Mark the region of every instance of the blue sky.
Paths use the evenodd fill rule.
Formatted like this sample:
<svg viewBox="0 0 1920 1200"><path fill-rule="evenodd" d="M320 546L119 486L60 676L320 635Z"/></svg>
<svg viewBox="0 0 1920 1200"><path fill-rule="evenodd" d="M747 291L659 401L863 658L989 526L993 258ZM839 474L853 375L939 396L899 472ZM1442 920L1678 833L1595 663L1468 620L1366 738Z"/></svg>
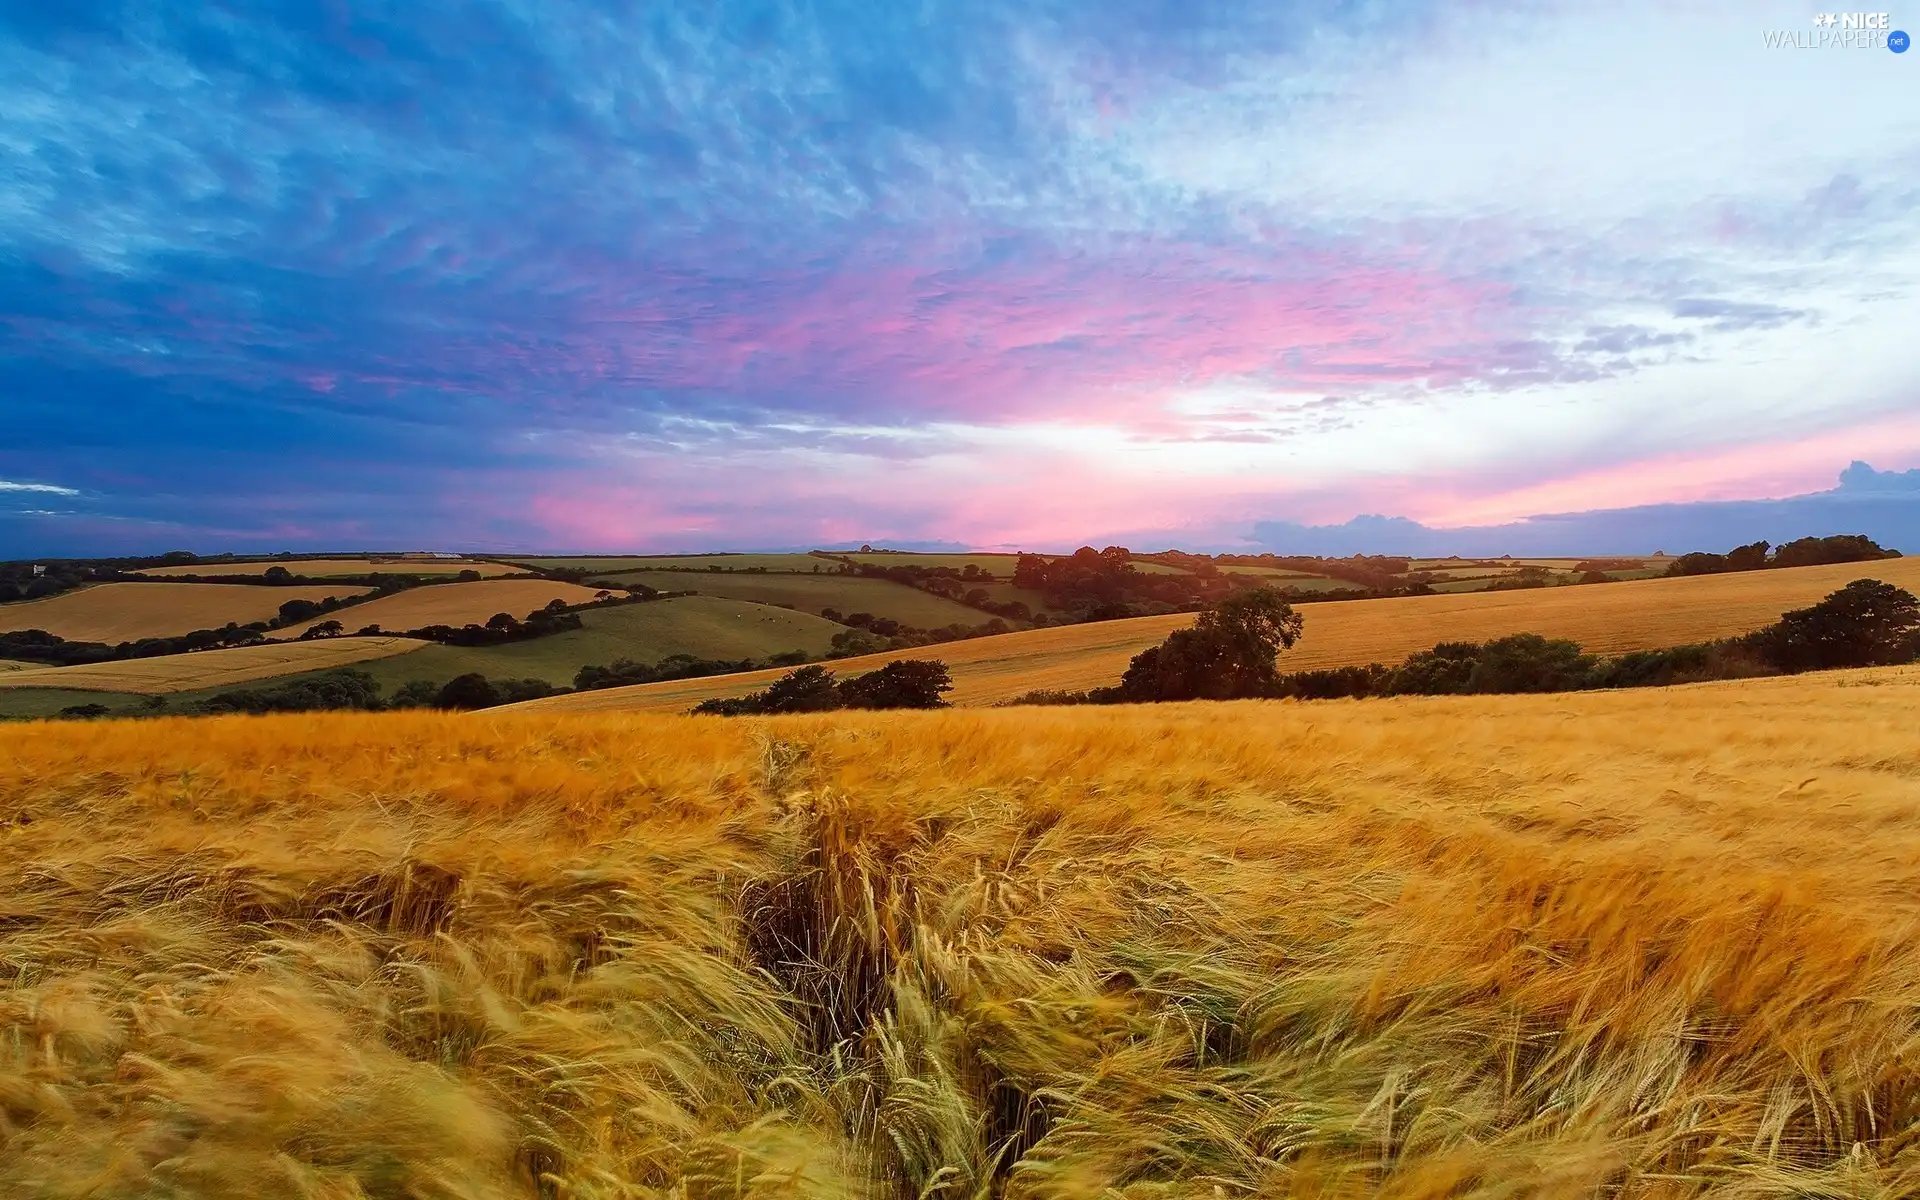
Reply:
<svg viewBox="0 0 1920 1200"><path fill-rule="evenodd" d="M1084 541L1227 546L1382 512L1440 529L1499 526L1537 514L1757 500L1825 490L1854 459L1891 472L1920 465L1919 54L1767 49L1766 30L1812 31L1811 10L1773 3L1073 4L112 4L0 3L0 553L351 547L687 549L887 540L1066 548Z"/></svg>

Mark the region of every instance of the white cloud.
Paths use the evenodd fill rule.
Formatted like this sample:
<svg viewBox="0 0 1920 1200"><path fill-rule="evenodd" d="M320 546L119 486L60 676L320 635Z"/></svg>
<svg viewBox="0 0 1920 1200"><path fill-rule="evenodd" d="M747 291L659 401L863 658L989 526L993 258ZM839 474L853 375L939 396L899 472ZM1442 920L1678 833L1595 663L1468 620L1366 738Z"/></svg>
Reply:
<svg viewBox="0 0 1920 1200"><path fill-rule="evenodd" d="M68 496L77 496L81 493L75 489L46 484L26 483L0 480L0 492L15 492L38 493Z"/></svg>
<svg viewBox="0 0 1920 1200"><path fill-rule="evenodd" d="M1841 174L1902 173L1920 147L1920 111L1911 103L1914 63L1884 50L1801 51L1765 48L1765 29L1806 30L1807 14L1796 0L1710 4L1639 3L1532 8L1523 15L1492 17L1466 5L1405 52L1354 64L1316 100L1300 101L1294 80L1245 81L1227 95L1196 90L1144 119L1128 140L1151 174L1182 186L1261 199L1322 218L1451 216L1514 211L1569 224L1623 219L1718 197L1800 192Z"/></svg>

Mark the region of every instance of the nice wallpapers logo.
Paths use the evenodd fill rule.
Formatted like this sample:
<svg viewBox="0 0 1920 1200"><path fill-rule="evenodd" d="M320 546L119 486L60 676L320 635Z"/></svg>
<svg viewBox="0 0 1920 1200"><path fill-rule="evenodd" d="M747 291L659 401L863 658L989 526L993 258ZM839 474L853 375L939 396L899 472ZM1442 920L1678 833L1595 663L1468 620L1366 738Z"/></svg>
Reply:
<svg viewBox="0 0 1920 1200"><path fill-rule="evenodd" d="M1911 43L1906 31L1892 29L1890 12L1853 12L1849 13L1819 13L1812 18L1813 30L1769 30L1764 32L1764 41L1769 48L1812 50L1841 49L1878 49L1883 47L1897 54L1906 53Z"/></svg>

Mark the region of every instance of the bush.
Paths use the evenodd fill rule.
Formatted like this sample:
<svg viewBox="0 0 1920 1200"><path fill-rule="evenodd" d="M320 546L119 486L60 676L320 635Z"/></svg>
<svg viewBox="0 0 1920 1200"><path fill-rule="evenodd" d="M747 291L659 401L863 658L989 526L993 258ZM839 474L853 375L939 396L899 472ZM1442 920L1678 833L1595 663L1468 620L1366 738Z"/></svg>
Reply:
<svg viewBox="0 0 1920 1200"><path fill-rule="evenodd" d="M342 668L308 679L291 681L275 686L227 691L202 702L200 710L207 714L242 713L304 712L340 709L377 710L381 708L379 685L367 672Z"/></svg>
<svg viewBox="0 0 1920 1200"><path fill-rule="evenodd" d="M575 690L594 690L613 687L741 672L757 669L763 665L753 660L707 660L677 653L652 664L638 663L630 659L620 659L605 667L594 665L583 666L576 674L574 684Z"/></svg>
<svg viewBox="0 0 1920 1200"><path fill-rule="evenodd" d="M839 707L841 703L834 673L816 665L799 668L780 678L758 695L758 706L755 711L770 713L784 713L826 711Z"/></svg>
<svg viewBox="0 0 1920 1200"><path fill-rule="evenodd" d="M442 686L428 680L412 680L398 688L389 702L389 707L398 709L413 708L427 708L436 707Z"/></svg>
<svg viewBox="0 0 1920 1200"><path fill-rule="evenodd" d="M1920 650L1920 600L1904 589L1875 579L1855 580L1809 608L1786 612L1776 624L1747 638L1745 642L1779 670L1790 673L1810 670L1897 664L1912 661Z"/></svg>
<svg viewBox="0 0 1920 1200"><path fill-rule="evenodd" d="M838 690L841 703L846 707L869 709L927 709L947 707L942 695L953 687L947 666L938 660L899 660L840 684Z"/></svg>
<svg viewBox="0 0 1920 1200"><path fill-rule="evenodd" d="M1595 656L1584 654L1578 643L1568 640L1548 639L1528 632L1484 643L1467 678L1467 691L1477 693L1545 693L1575 690L1588 686L1596 661Z"/></svg>
<svg viewBox="0 0 1920 1200"><path fill-rule="evenodd" d="M1370 697L1383 694L1393 672L1379 663L1362 666L1349 666L1324 670L1297 672L1285 676L1279 695L1306 700Z"/></svg>
<svg viewBox="0 0 1920 1200"><path fill-rule="evenodd" d="M703 702L694 708L695 713L728 715L765 714L827 711L843 706L834 673L817 664L802 667L783 676L764 690L744 697L714 699Z"/></svg>
<svg viewBox="0 0 1920 1200"><path fill-rule="evenodd" d="M1595 670L1590 686L1601 688L1663 686L1712 680L1745 678L1774 673L1774 669L1739 639L1633 652L1601 664Z"/></svg>
<svg viewBox="0 0 1920 1200"><path fill-rule="evenodd" d="M1092 692L1081 690L1035 689L1012 700L1001 702L997 707L1040 705L1054 706L1081 705L1101 702ZM1111 691L1115 689L1099 689L1103 691Z"/></svg>
<svg viewBox="0 0 1920 1200"><path fill-rule="evenodd" d="M804 666L781 677L763 691L740 697L710 699L694 707L693 713L735 716L830 711L845 708L886 709L945 707L941 695L952 688L947 665L936 660L900 660L846 681L836 681L834 673L819 665Z"/></svg>
<svg viewBox="0 0 1920 1200"><path fill-rule="evenodd" d="M1467 691L1470 678L1481 647L1478 643L1439 643L1432 650L1419 652L1408 657L1401 666L1394 670L1385 685L1384 694L1438 695L1459 694Z"/></svg>
<svg viewBox="0 0 1920 1200"><path fill-rule="evenodd" d="M494 706L503 702L501 694L483 673L467 673L452 679L440 689L435 701L436 707L454 710L475 710Z"/></svg>

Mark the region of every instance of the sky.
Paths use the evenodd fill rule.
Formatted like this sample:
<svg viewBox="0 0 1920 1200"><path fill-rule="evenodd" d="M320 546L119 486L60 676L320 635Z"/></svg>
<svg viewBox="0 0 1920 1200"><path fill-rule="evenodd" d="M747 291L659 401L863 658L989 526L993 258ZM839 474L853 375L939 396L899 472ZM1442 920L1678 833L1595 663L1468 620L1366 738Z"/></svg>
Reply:
<svg viewBox="0 0 1920 1200"><path fill-rule="evenodd" d="M1046 549L1098 544L1281 549L1341 528L1557 531L1571 552L1648 552L1615 527L1540 515L1684 509L1697 536L1731 543L1765 500L1835 491L1851 462L1886 480L1920 466L1920 52L1768 46L1822 32L1801 4L1522 0L1194 3L1190 0L616 3L574 1L0 2L0 554L379 548L672 551L859 543ZM1888 485L1892 533L1920 544L1920 489Z"/></svg>

